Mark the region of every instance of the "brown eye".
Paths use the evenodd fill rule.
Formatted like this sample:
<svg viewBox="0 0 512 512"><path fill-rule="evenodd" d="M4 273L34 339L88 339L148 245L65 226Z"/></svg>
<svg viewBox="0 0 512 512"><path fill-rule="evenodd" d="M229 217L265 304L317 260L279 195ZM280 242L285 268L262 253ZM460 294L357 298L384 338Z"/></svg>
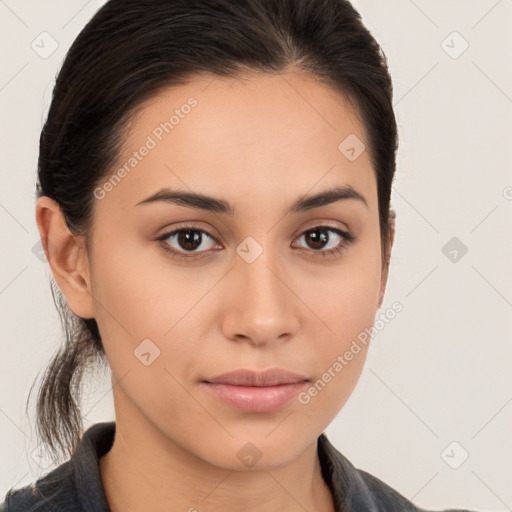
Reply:
<svg viewBox="0 0 512 512"><path fill-rule="evenodd" d="M213 236L202 229L197 228L193 226L188 226L165 234L158 238L162 243L165 250L179 257L188 257L187 252L192 256L201 253L206 252L210 249L215 247L217 243Z"/></svg>
<svg viewBox="0 0 512 512"><path fill-rule="evenodd" d="M329 226L318 226L304 232L298 239L304 238L306 245L314 251L321 254L321 256L332 255L339 253L343 248L354 241L354 236L345 231ZM334 232L334 236L329 234Z"/></svg>
<svg viewBox="0 0 512 512"><path fill-rule="evenodd" d="M202 255L215 247L218 242L213 236L204 230L194 226L186 226L184 227L167 233L158 238L165 251L178 258L192 258L198 255ZM338 228L327 226L318 226L303 232L297 240L304 239L307 246L305 248L316 255L323 257L334 256L342 251L348 245L354 241L355 237L349 233ZM210 241L210 247L207 246Z"/></svg>
<svg viewBox="0 0 512 512"><path fill-rule="evenodd" d="M198 230L180 230L177 234L176 241L180 246L188 251L193 251L198 248L202 244L202 240L203 236Z"/></svg>

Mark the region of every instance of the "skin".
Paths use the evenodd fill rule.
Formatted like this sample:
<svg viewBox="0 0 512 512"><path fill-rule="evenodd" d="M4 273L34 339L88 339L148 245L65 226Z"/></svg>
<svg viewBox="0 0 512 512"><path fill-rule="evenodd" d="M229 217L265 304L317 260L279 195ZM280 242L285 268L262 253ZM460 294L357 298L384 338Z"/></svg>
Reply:
<svg viewBox="0 0 512 512"><path fill-rule="evenodd" d="M42 240L50 240L51 253L46 253L55 278L75 315L97 320L111 369L117 433L112 449L99 461L102 481L112 511L173 510L334 511L331 494L322 477L317 452L317 438L335 417L351 394L362 371L367 351L365 347L306 405L295 399L277 412L245 413L220 402L199 381L239 368L262 370L276 366L301 374L316 383L364 329L371 327L382 302L387 280L387 265L382 266L376 180L367 150L351 162L337 148L350 133L366 142L363 125L346 99L326 85L293 70L279 75L247 73L243 78L196 77L190 84L165 89L142 105L132 124L113 174L168 116L193 96L199 102L149 154L102 199L95 199L95 216L89 253L84 249L83 240L70 234L55 202L44 196L37 201L36 216ZM237 209L233 217L163 202L134 206L163 187L174 187L225 199ZM215 237L204 236L194 258L176 260L154 239L190 223ZM349 184L366 198L367 205L355 199L342 200L306 212L283 214L298 197ZM315 246L304 232L326 224L351 232L357 239L338 254L324 258L318 253L340 245L344 239L329 231L329 242ZM160 355L147 367L134 356L134 349L147 337L160 349ZM235 250L250 235L264 250L253 263L246 262ZM254 466L246 468L236 454L250 441L262 455ZM184 255L188 252L175 237L166 243Z"/></svg>

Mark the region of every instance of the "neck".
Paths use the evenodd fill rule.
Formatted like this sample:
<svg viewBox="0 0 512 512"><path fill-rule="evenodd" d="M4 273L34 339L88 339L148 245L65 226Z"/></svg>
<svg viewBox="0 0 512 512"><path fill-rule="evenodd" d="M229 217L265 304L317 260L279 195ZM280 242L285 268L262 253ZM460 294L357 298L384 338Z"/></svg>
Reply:
<svg viewBox="0 0 512 512"><path fill-rule="evenodd" d="M233 470L216 466L193 454L166 436L151 423L140 417L117 419L114 443L109 452L100 459L100 474L111 512L137 512L145 510L181 510L191 512L206 510L213 512L241 510L252 512L275 510L286 512L301 510L313 510L321 512L334 512L334 505L331 493L322 476L317 450L317 441L311 444L294 460L278 467L265 469ZM129 430L123 427L130 424Z"/></svg>

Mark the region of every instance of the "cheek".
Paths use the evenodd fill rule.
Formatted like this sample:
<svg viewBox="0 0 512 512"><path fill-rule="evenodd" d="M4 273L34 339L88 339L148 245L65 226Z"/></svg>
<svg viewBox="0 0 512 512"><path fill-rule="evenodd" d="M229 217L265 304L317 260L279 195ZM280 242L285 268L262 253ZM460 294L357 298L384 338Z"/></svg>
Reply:
<svg viewBox="0 0 512 512"><path fill-rule="evenodd" d="M315 350L313 355L316 360L316 380L299 397L299 401L304 407L305 414L313 421L318 414L326 423L333 419L347 400L356 385L364 366L371 338L371 328L374 322L377 306L380 287L380 257L378 237L360 245L338 266L332 267L328 274L316 276L317 288L321 293L315 294L304 286L303 293L304 300L315 314L315 321L306 322L307 338L315 341Z"/></svg>
<svg viewBox="0 0 512 512"><path fill-rule="evenodd" d="M199 349L197 340L204 339L197 330L207 323L207 316L212 307L208 293L219 279L218 273L201 273L190 268L175 266L166 261L165 255L160 255L157 248L135 243L131 246L120 239L116 242L104 240L96 245L101 248L94 255L93 290L96 317L109 363L115 376L121 378L130 371L129 378L124 382L135 382L133 390L134 395L145 389L166 389L178 405L183 392L171 375L183 382L185 365L195 360Z"/></svg>
<svg viewBox="0 0 512 512"><path fill-rule="evenodd" d="M318 375L297 397L300 409L304 415L311 423L318 422L321 417L320 423L325 425L331 422L339 412L350 396L357 383L362 371L368 350L368 345L358 342L349 345L342 350L333 353Z"/></svg>
<svg viewBox="0 0 512 512"><path fill-rule="evenodd" d="M298 396L299 408L311 424L319 422L325 425L331 422L336 416L349 398L357 383L365 363L371 338L371 329L375 315L375 303L359 296L360 289L352 295L340 297L340 292L337 293L338 301L335 305L326 302L323 318L329 326L329 330L321 328L325 335L313 337L315 344L314 351L311 351L311 357L314 362L315 376L312 383Z"/></svg>
<svg viewBox="0 0 512 512"><path fill-rule="evenodd" d="M124 248L121 244L105 245L104 253L96 253L93 280L93 291L96 307L96 318L101 334L107 358L113 374L119 383L116 389L117 405L124 410L131 410L128 401L132 402L149 417L157 416L166 421L177 431L181 428L172 412L178 411L190 411L193 406L190 396L183 388L182 361L192 361L198 348L188 342L188 336L194 336L193 332L186 328L191 326L192 317L200 308L192 309L207 290L196 289L188 282L182 270L177 269L163 277L161 271L165 266L156 267L149 259L154 258L149 249L145 251Z"/></svg>
<svg viewBox="0 0 512 512"><path fill-rule="evenodd" d="M339 264L328 267L319 268L314 276L306 278L301 277L302 284L297 283L303 298L317 318L321 320L321 325L325 338L330 341L325 346L340 350L360 333L373 324L378 302L381 280L381 268L379 238L373 235L366 237L347 251L345 257L341 257Z"/></svg>
<svg viewBox="0 0 512 512"><path fill-rule="evenodd" d="M113 335L118 338L120 333L134 342L141 338L159 338L170 329L184 306L184 294L191 288L187 286L186 274L178 269L170 273L163 256L158 253L159 249L147 242L138 241L127 235L119 234L116 239L109 236L98 234L95 241L94 266L92 287L96 305L97 320L103 324L107 338Z"/></svg>

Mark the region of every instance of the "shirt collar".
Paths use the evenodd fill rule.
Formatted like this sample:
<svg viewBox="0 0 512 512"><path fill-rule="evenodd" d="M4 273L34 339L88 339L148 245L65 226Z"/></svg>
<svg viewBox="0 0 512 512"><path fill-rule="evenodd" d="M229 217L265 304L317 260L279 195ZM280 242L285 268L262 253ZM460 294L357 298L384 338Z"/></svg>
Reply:
<svg viewBox="0 0 512 512"><path fill-rule="evenodd" d="M99 467L99 459L110 450L114 440L115 432L115 422L104 422L94 424L86 430L71 460L72 471L78 502L82 504L82 509L91 512L109 512L108 504L102 483ZM322 433L317 439L318 454L323 477L333 496L336 512L355 510L369 512L379 510L373 494L368 488L359 471L331 444L326 435Z"/></svg>
<svg viewBox="0 0 512 512"><path fill-rule="evenodd" d="M82 505L83 511L94 512L109 512L108 504L102 483L99 465L99 459L110 450L114 440L115 430L115 422L104 422L94 424L85 431L79 444L71 460L72 471L78 500Z"/></svg>

